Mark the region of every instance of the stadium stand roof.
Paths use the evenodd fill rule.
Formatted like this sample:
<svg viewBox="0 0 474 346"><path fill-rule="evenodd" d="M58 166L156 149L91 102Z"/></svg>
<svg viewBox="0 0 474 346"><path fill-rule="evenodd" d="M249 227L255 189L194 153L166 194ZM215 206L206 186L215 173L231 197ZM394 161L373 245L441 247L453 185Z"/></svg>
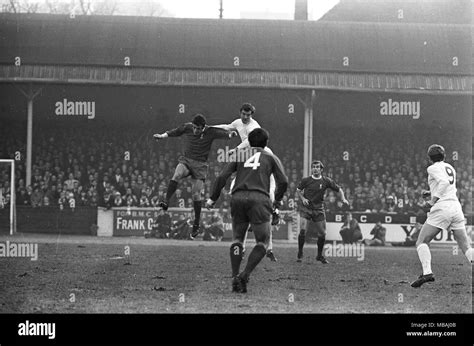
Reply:
<svg viewBox="0 0 474 346"><path fill-rule="evenodd" d="M116 84L202 86L301 88L313 88L359 90L392 90L452 93L470 93L472 89L470 77L471 49L471 27L467 25L399 24L256 20L183 19L112 16L77 16L73 18L64 15L0 14L0 81ZM21 67L14 66L15 57L21 57ZM125 57L130 57L130 66L124 66ZM350 60L348 66L343 65L345 56ZM453 66L454 56L459 64Z"/></svg>

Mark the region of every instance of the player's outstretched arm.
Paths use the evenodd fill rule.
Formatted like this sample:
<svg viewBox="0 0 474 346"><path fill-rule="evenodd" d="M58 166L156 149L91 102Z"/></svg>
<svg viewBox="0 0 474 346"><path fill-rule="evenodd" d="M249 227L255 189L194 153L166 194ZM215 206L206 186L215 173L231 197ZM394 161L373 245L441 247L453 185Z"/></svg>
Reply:
<svg viewBox="0 0 474 346"><path fill-rule="evenodd" d="M343 204L348 205L349 205L349 203L347 199L346 200L345 195L342 188L340 186L338 193L340 198L343 203Z"/></svg>
<svg viewBox="0 0 474 346"><path fill-rule="evenodd" d="M233 124L232 122L231 124L226 124L212 125L209 127L219 128L228 131L237 131L237 130Z"/></svg>
<svg viewBox="0 0 474 346"><path fill-rule="evenodd" d="M167 131L161 134L154 134L153 137L156 140L164 139L170 137L178 137L185 133L186 129L186 124L182 124L182 125L178 127Z"/></svg>
<svg viewBox="0 0 474 346"><path fill-rule="evenodd" d="M215 139L229 139L237 136L238 135L235 131L231 131L219 128L214 128L213 130L214 134L213 135Z"/></svg>

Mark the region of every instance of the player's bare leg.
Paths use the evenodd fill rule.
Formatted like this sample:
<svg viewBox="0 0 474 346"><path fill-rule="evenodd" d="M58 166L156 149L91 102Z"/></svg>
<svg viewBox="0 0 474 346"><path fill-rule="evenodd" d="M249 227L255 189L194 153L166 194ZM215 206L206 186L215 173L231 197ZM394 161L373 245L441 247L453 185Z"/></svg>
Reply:
<svg viewBox="0 0 474 346"><path fill-rule="evenodd" d="M470 243L467 233L465 228L461 229L452 230L454 238L456 241L459 247L469 262L470 263L472 263L472 254L473 250Z"/></svg>
<svg viewBox="0 0 474 346"><path fill-rule="evenodd" d="M243 259L245 254L246 248L246 243L248 235L251 230L249 225L247 232L245 232L245 235L242 243L243 245L242 255L242 259Z"/></svg>
<svg viewBox="0 0 474 346"><path fill-rule="evenodd" d="M188 169L184 164L180 163L179 162L177 166L176 166L174 174L168 185L166 196L166 198L164 201L160 201L159 205L162 209L166 211L168 208L170 199L174 194L176 190L178 185L178 181L185 177L187 177L190 173Z"/></svg>
<svg viewBox="0 0 474 346"><path fill-rule="evenodd" d="M300 219L300 231L298 237L298 247L297 262L301 262L303 257L303 248L305 243L306 231L308 224L308 220L302 217Z"/></svg>
<svg viewBox="0 0 474 346"><path fill-rule="evenodd" d="M193 239L198 235L199 231L200 220L202 205L202 197L204 193L204 180L197 180L193 179L192 186L192 193L194 213L195 217L192 230L191 237Z"/></svg>
<svg viewBox="0 0 474 346"><path fill-rule="evenodd" d="M317 255L316 260L321 262L324 264L328 264L329 262L323 255L323 251L325 243L326 237L326 222L324 221L319 221L314 223L315 231L316 229L316 234L318 235L317 246Z"/></svg>
<svg viewBox="0 0 474 346"><path fill-rule="evenodd" d="M247 283L249 279L250 274L265 256L269 238L270 230L270 222L260 224L252 224L251 227L253 231L256 240L256 244L249 255L249 257L245 268L239 276L240 280L242 294L247 292Z"/></svg>
<svg viewBox="0 0 474 346"><path fill-rule="evenodd" d="M271 226L268 243L266 256L271 260L271 261L276 262L277 260L273 252L273 239L272 235L273 231L273 227ZM274 195L276 187L276 185L275 180L273 175L271 175L270 178L270 189L269 193L270 195L270 199L273 205L274 199ZM274 225L278 224L279 220L279 215L275 210L272 214L272 220L271 225Z"/></svg>
<svg viewBox="0 0 474 346"><path fill-rule="evenodd" d="M412 282L411 286L416 288L422 285L427 282L431 282L435 281L431 268L431 253L428 245L432 240L442 229L426 223L422 227L416 245L418 256L422 265L423 274L419 276L419 278L413 282Z"/></svg>
<svg viewBox="0 0 474 346"><path fill-rule="evenodd" d="M232 292L241 292L241 285L240 280L238 276L240 270L240 266L243 256L243 245L247 235L247 231L249 227L249 223L240 223L238 224L233 222L232 226L233 228L233 241L230 247L230 256L232 272Z"/></svg>
<svg viewBox="0 0 474 346"><path fill-rule="evenodd" d="M266 252L266 255L271 261L276 262L277 260L273 252L273 245L272 238L273 228L272 225L269 233L268 244Z"/></svg>

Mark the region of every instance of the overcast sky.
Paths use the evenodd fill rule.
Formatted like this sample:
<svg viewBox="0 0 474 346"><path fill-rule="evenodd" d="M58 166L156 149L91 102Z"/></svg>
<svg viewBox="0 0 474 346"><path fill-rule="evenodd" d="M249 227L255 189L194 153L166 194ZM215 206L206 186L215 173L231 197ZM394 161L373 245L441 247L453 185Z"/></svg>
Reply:
<svg viewBox="0 0 474 346"><path fill-rule="evenodd" d="M92 8L115 8L114 15L149 15L169 17L188 18L219 18L220 0L85 0L84 3L92 3ZM295 0L223 0L223 19L279 19L294 20ZM28 12L28 5L40 5L36 10L39 13L51 13L48 3L58 8L62 8L61 4L69 4L79 15L80 11L79 0L0 0L0 12L7 11L14 4L20 12ZM337 4L340 0L308 0L308 20L317 20ZM108 14L107 11L103 12L98 11L99 14Z"/></svg>
<svg viewBox="0 0 474 346"><path fill-rule="evenodd" d="M274 19L294 19L294 0L223 0L223 17L228 19L255 18L269 19L275 17ZM163 7L173 15L177 17L196 18L218 18L219 12L220 0L159 0ZM338 0L308 0L308 9L309 19L317 20L340 1Z"/></svg>

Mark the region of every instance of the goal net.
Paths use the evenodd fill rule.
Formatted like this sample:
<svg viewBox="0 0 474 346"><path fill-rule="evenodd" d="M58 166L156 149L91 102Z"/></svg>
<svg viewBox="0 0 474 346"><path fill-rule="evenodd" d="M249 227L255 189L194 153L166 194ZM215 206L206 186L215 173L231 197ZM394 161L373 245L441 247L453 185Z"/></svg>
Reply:
<svg viewBox="0 0 474 346"><path fill-rule="evenodd" d="M16 214L15 191L15 161L11 159L0 159L0 232L5 234L9 227L9 234L11 235L16 232Z"/></svg>

